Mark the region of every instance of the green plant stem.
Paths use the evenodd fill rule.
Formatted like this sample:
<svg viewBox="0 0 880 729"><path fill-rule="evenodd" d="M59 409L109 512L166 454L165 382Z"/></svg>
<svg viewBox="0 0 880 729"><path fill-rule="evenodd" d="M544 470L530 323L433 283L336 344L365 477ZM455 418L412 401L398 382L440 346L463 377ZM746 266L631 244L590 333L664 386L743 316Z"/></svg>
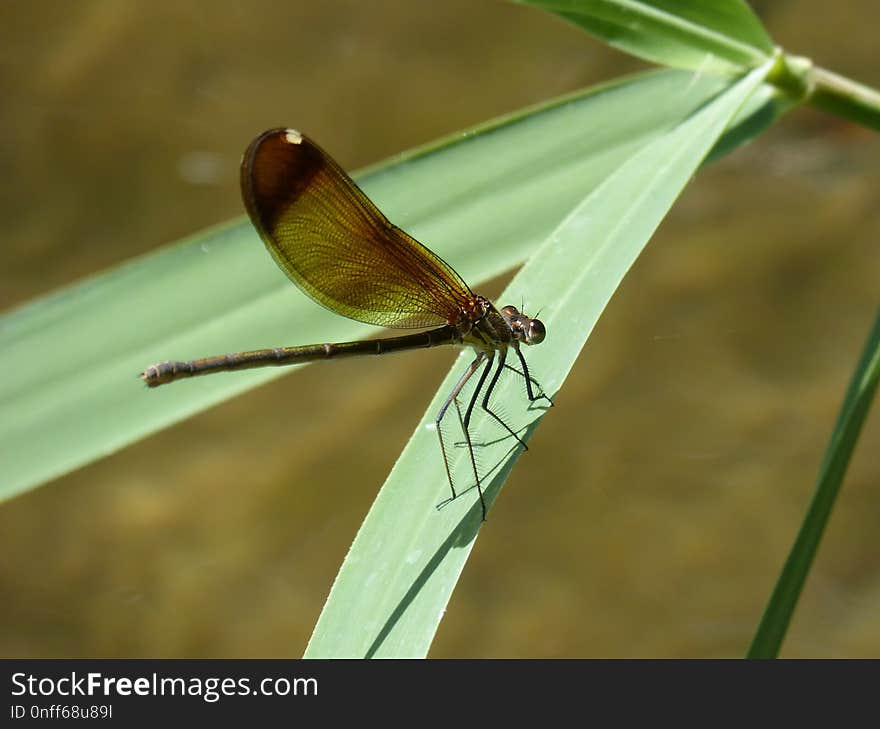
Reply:
<svg viewBox="0 0 880 729"><path fill-rule="evenodd" d="M808 58L788 54L778 48L775 53L776 61L766 81L796 102L806 102L817 108L875 130L880 130L880 92L869 87L817 66Z"/></svg>
<svg viewBox="0 0 880 729"><path fill-rule="evenodd" d="M876 90L819 67L813 67L809 74L812 91L808 103L818 108L870 128L880 131L880 93Z"/></svg>
<svg viewBox="0 0 880 729"><path fill-rule="evenodd" d="M777 656L836 499L852 453L873 400L880 377L880 311L877 317L847 392L820 469L817 485L809 509L766 608L755 636L747 654L747 658L773 658Z"/></svg>

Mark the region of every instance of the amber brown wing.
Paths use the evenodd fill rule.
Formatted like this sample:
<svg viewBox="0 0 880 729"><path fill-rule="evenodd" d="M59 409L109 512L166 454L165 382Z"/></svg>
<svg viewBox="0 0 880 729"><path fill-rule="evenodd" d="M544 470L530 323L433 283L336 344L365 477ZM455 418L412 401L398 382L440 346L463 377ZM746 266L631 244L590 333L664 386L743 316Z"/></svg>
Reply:
<svg viewBox="0 0 880 729"><path fill-rule="evenodd" d="M330 156L304 134L290 129L276 129L263 133L250 144L242 160L241 177L242 195L249 215L275 261L298 287L324 307L358 321L395 328L434 327L457 319L460 309L475 295L448 264L399 228L393 226Z"/></svg>

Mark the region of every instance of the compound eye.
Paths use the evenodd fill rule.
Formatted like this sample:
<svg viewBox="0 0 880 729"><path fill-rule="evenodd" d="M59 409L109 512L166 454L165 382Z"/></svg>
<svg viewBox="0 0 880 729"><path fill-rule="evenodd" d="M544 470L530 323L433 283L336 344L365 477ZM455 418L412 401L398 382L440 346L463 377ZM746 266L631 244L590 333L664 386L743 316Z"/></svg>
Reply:
<svg viewBox="0 0 880 729"><path fill-rule="evenodd" d="M516 307L508 305L503 307L500 311L507 317L514 317L519 315L520 313L516 308Z"/></svg>
<svg viewBox="0 0 880 729"><path fill-rule="evenodd" d="M531 319L529 323L528 330L526 337L526 343L531 344L538 344L542 342L546 335L546 331L545 327L541 321L536 319Z"/></svg>

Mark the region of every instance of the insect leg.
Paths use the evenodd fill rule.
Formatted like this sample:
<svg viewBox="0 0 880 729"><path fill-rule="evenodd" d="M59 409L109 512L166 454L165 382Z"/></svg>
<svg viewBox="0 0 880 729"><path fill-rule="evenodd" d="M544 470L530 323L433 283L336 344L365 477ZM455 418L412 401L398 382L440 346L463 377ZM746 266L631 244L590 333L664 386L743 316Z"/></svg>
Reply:
<svg viewBox="0 0 880 729"><path fill-rule="evenodd" d="M476 371L487 356L485 352L480 352L459 379L452 391L443 404L435 419L435 425L440 443L441 452L452 494L452 498L456 499L456 494L452 477L448 462L448 458L442 433L441 423L451 403L455 402L458 409L457 397L468 380ZM471 450L471 457L473 461L473 454Z"/></svg>

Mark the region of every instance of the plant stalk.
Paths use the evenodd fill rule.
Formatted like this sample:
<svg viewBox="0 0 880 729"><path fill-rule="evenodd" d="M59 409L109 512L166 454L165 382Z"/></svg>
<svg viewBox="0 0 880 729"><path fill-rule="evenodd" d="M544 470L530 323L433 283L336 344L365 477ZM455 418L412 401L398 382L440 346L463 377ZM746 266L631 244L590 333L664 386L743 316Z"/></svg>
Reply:
<svg viewBox="0 0 880 729"><path fill-rule="evenodd" d="M747 654L747 658L773 658L777 656L837 497L844 476L875 394L880 376L880 312L879 312L849 386L820 469L816 488L807 513L766 608L755 636Z"/></svg>

